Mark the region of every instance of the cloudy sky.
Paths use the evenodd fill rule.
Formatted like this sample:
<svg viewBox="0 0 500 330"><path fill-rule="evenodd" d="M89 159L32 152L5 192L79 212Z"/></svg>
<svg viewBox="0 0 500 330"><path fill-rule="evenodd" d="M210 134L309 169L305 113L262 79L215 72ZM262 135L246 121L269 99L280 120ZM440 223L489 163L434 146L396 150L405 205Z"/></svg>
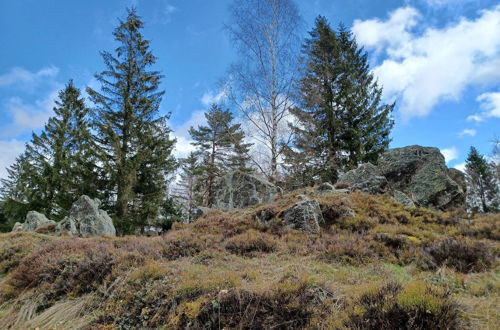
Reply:
<svg viewBox="0 0 500 330"><path fill-rule="evenodd" d="M176 153L181 156L189 151L188 127L203 122L203 113L209 103L224 97L217 85L236 56L222 26L228 19L228 0L110 0L104 1L28 0L2 1L0 5L0 94L0 178L5 176L5 169L22 151L33 130L38 133L51 113L55 96L69 79L73 79L78 87L97 86L92 76L104 68L98 51L112 49L116 46L111 34L118 17L123 17L126 6L136 6L146 25L144 33L159 61L156 68L166 75L162 86L167 92L160 111L172 113L170 123L179 141ZM440 147L450 167L462 167L469 146L474 145L484 154L490 153L492 140L500 137L500 5L494 0L426 0L405 1L387 0L296 0L303 17L303 36L310 30L317 15L325 15L334 26L341 22L352 28L358 40L368 51L373 72L384 87L384 96L387 102L396 101L396 125L392 135L392 147L416 144Z"/></svg>

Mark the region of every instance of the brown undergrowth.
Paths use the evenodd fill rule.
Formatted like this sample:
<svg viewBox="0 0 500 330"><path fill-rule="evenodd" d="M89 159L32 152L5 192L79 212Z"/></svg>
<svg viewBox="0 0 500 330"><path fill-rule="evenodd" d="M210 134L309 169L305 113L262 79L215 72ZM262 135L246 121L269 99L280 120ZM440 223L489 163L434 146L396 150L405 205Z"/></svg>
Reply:
<svg viewBox="0 0 500 330"><path fill-rule="evenodd" d="M344 329L420 329L493 328L499 323L500 293L498 258L500 250L498 227L500 220L497 214L471 218L460 212L436 212L421 208L406 208L388 197L354 193L318 197L325 222L319 235L306 234L286 228L280 218L281 212L298 200L292 193L273 203L230 212L211 211L194 224L177 224L162 237L81 238L59 237L36 233L12 233L0 235L0 329L52 328L111 329L163 328L168 329Z"/></svg>

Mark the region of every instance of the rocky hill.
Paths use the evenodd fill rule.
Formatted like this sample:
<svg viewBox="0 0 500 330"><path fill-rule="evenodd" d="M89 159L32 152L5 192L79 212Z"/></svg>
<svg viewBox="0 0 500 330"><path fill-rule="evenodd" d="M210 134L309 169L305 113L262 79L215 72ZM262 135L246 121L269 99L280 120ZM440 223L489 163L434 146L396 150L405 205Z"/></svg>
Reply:
<svg viewBox="0 0 500 330"><path fill-rule="evenodd" d="M242 209L208 210L193 224L176 224L172 230L159 237L78 237L67 233L47 234L32 232L16 232L0 235L0 329L294 329L298 328L321 329L454 329L463 328L494 329L500 322L500 287L498 258L500 250L500 219L497 214L470 218L462 211L442 211L402 204L390 193L375 195L327 185L316 188L294 191Z"/></svg>

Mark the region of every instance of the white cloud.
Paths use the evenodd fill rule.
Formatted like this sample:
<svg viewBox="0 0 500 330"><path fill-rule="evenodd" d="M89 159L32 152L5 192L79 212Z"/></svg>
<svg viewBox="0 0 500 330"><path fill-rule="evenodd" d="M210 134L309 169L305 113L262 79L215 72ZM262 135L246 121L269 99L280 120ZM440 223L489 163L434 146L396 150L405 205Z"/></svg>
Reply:
<svg viewBox="0 0 500 330"><path fill-rule="evenodd" d="M437 7L452 5L462 4L475 1L476 0L426 0L426 3L430 6L439 6Z"/></svg>
<svg viewBox="0 0 500 330"><path fill-rule="evenodd" d="M201 99L202 104L206 106L208 106L215 103L216 104L224 100L228 97L228 93L227 88L222 88L221 90L217 92L209 91L204 93Z"/></svg>
<svg viewBox="0 0 500 330"><path fill-rule="evenodd" d="M405 119L428 115L436 104L444 100L458 100L468 85L496 82L500 81L500 72L497 65L500 59L500 6L487 10L482 10L476 19L462 18L457 22L439 29L428 27L421 33L417 33L413 28L424 23L418 11L411 7L400 8L392 12L387 20L374 19L365 21L355 20L353 28L360 44L385 55L384 60L379 65L374 67L373 72L383 87L387 99L399 99L401 116Z"/></svg>
<svg viewBox="0 0 500 330"><path fill-rule="evenodd" d="M456 147L450 147L452 148L448 148L442 149L440 150L443 155L445 159L446 163L448 163L458 158L459 154L459 153Z"/></svg>
<svg viewBox="0 0 500 330"><path fill-rule="evenodd" d="M13 164L17 156L23 152L25 147L25 143L21 141L14 139L9 140L0 140L0 153L3 157L0 157L0 179L7 178L7 172L6 168Z"/></svg>
<svg viewBox="0 0 500 330"><path fill-rule="evenodd" d="M48 78L53 78L58 74L59 70L56 66L50 66L49 67L43 68L36 72L32 72L23 68L19 67L14 67L7 73L0 75L0 86L19 85L23 87L32 87L38 83Z"/></svg>
<svg viewBox="0 0 500 330"><path fill-rule="evenodd" d="M470 116L466 119L473 121L481 122L490 117L500 118L500 92L492 92L490 93L485 93L478 96L476 100L480 103L481 108L483 111L479 113Z"/></svg>
<svg viewBox="0 0 500 330"><path fill-rule="evenodd" d="M461 163L460 163L454 166L454 168L459 170L463 172L465 172L465 168L466 164L465 162Z"/></svg>
<svg viewBox="0 0 500 330"><path fill-rule="evenodd" d="M463 136L467 135L472 137L476 135L477 131L474 129L465 129L458 135Z"/></svg>
<svg viewBox="0 0 500 330"><path fill-rule="evenodd" d="M196 128L200 125L206 124L205 112L200 110L192 113L190 118L185 122L181 125L177 127L173 131L173 135L177 140L173 154L178 158L184 158L188 156L190 152L194 151L195 147L191 144L192 140L190 136L189 131L190 127Z"/></svg>
<svg viewBox="0 0 500 330"><path fill-rule="evenodd" d="M10 116L12 121L7 125L5 127L0 135L6 137L17 136L20 134L32 131L43 127L44 125L53 113L53 108L58 94L58 90L54 90L43 99L36 100L33 104L28 103L17 97L13 97L7 100L5 107Z"/></svg>

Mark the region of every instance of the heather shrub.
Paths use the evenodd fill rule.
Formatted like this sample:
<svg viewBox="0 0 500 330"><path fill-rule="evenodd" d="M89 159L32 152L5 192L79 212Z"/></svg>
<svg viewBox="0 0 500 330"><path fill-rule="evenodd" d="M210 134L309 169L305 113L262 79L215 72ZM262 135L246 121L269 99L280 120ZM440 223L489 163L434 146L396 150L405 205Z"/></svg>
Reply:
<svg viewBox="0 0 500 330"><path fill-rule="evenodd" d="M332 293L324 287L301 283L290 283L286 282L279 284L276 288L265 293L259 293L242 290L221 290L213 300L202 299L199 304L191 307L190 313L184 313L176 328L185 328L191 324L192 328L215 329L223 328L230 329L299 329L312 327L312 320L325 320L330 312L330 302L336 299Z"/></svg>
<svg viewBox="0 0 500 330"><path fill-rule="evenodd" d="M46 243L58 239L52 236L38 235L30 233L18 232L14 233L3 234L0 243L0 274L6 273L17 267L22 259L34 250Z"/></svg>
<svg viewBox="0 0 500 330"><path fill-rule="evenodd" d="M344 262L350 264L359 264L373 261L377 256L374 247L375 242L371 241L365 235L344 235L340 234L333 237L325 247L324 252L320 255L320 259L338 262Z"/></svg>
<svg viewBox="0 0 500 330"><path fill-rule="evenodd" d="M275 251L277 247L277 243L273 236L269 234L256 231L251 229L241 234L234 236L227 240L225 248L230 252L235 254L246 255L254 255L259 252L267 253Z"/></svg>
<svg viewBox="0 0 500 330"><path fill-rule="evenodd" d="M100 243L90 240L76 240L56 241L45 246L23 259L19 266L12 274L8 283L19 290L36 287L42 287L50 296L55 297L68 294L77 295L95 290L111 272L114 265L117 260L117 252L110 244Z"/></svg>
<svg viewBox="0 0 500 330"><path fill-rule="evenodd" d="M408 284L403 288L400 284L390 283L380 288L362 295L356 302L345 324L346 327L354 329L371 329L375 330L392 329L457 329L461 327L460 310L457 304L451 301L447 293L442 290L419 281L416 281Z"/></svg>
<svg viewBox="0 0 500 330"><path fill-rule="evenodd" d="M348 183L343 182L339 182L334 185L335 190L336 189L348 189L350 187Z"/></svg>
<svg viewBox="0 0 500 330"><path fill-rule="evenodd" d="M488 214L477 217L471 221L472 223L467 225L463 225L461 229L461 233L465 236L473 237L479 239L492 239L490 240L500 241L500 214Z"/></svg>
<svg viewBox="0 0 500 330"><path fill-rule="evenodd" d="M449 267L463 273L475 272L479 272L490 268L494 261L494 257L491 252L489 247L485 244L481 242L463 237L455 238L448 237L431 244L424 248L424 266L433 269L443 266Z"/></svg>

